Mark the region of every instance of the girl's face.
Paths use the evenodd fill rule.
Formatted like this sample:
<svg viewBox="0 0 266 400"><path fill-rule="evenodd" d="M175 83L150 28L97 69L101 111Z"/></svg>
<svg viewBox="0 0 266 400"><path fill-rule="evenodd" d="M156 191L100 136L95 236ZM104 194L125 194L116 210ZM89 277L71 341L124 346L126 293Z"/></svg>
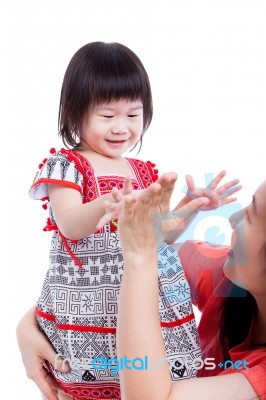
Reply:
<svg viewBox="0 0 266 400"><path fill-rule="evenodd" d="M89 114L84 117L81 130L81 144L93 151L108 157L115 158L119 157L136 144L140 137L143 130L143 105L141 100L132 101L124 99L119 100L97 105Z"/></svg>
<svg viewBox="0 0 266 400"><path fill-rule="evenodd" d="M265 293L266 289L266 180L259 187L253 197L253 201L249 206L237 213L233 214L230 218L230 223L233 229L231 245L232 249L224 266L224 272L227 277L236 284L241 287L248 290L252 295Z"/></svg>

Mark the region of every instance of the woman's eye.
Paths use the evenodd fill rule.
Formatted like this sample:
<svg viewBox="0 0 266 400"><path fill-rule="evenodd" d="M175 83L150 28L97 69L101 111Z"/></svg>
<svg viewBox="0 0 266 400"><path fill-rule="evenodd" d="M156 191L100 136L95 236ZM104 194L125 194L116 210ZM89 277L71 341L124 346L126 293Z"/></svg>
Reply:
<svg viewBox="0 0 266 400"><path fill-rule="evenodd" d="M137 117L139 115L135 115L131 114L133 115L128 115L128 117Z"/></svg>
<svg viewBox="0 0 266 400"><path fill-rule="evenodd" d="M114 116L110 115L103 115L104 118L112 118Z"/></svg>
<svg viewBox="0 0 266 400"><path fill-rule="evenodd" d="M248 222L250 223L250 218L248 208L246 211L246 217Z"/></svg>

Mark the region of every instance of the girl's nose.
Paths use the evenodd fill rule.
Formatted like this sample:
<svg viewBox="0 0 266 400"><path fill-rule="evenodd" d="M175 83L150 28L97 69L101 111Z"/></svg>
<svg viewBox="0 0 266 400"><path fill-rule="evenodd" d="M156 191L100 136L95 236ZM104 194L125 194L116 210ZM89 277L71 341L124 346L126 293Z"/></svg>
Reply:
<svg viewBox="0 0 266 400"><path fill-rule="evenodd" d="M112 133L117 134L123 134L127 132L127 127L126 122L125 120L121 118L117 118L116 120L115 118L113 122Z"/></svg>

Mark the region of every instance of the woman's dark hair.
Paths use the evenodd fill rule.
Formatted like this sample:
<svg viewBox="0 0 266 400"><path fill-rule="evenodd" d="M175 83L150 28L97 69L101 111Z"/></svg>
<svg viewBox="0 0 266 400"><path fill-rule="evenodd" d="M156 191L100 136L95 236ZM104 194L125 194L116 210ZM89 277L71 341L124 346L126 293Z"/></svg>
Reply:
<svg viewBox="0 0 266 400"><path fill-rule="evenodd" d="M80 48L73 56L66 70L62 86L59 110L58 124L59 134L67 147L76 147L79 143L80 128L84 115L100 103L123 99L134 101L140 99L143 103L143 130L140 141L140 146L142 142L142 136L149 126L152 119L153 110L151 89L149 79L146 71L142 63L135 53L122 44L116 43L92 42Z"/></svg>
<svg viewBox="0 0 266 400"><path fill-rule="evenodd" d="M221 306L221 319L219 336L218 341L222 359L223 362L231 359L229 352L229 350L243 342L248 336L253 319L257 311L257 304L253 296L247 291L233 284L230 294L226 297Z"/></svg>
<svg viewBox="0 0 266 400"><path fill-rule="evenodd" d="M255 298L246 290L241 288L234 284L233 283L230 292L221 305L220 312L220 329L218 341L219 345L218 348L220 349L223 362L231 359L229 350L243 342L248 336L253 321L258 311L258 307ZM262 342L260 343L253 343L253 346L266 347L266 342ZM266 248L264 245L262 253L263 260L266 260ZM266 268L263 273L266 273Z"/></svg>

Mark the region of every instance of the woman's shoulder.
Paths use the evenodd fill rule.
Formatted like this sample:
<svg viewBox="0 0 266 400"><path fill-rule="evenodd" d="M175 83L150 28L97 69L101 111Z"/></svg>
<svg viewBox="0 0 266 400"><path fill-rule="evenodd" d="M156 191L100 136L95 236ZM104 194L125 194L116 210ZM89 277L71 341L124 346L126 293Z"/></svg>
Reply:
<svg viewBox="0 0 266 400"><path fill-rule="evenodd" d="M213 269L217 268L217 265L221 265L226 260L230 247L226 245L218 245L207 242L197 241L190 241L190 240L183 243L175 243L170 245L177 250L184 266L188 266L193 264L194 269L196 265L200 268L209 269Z"/></svg>

